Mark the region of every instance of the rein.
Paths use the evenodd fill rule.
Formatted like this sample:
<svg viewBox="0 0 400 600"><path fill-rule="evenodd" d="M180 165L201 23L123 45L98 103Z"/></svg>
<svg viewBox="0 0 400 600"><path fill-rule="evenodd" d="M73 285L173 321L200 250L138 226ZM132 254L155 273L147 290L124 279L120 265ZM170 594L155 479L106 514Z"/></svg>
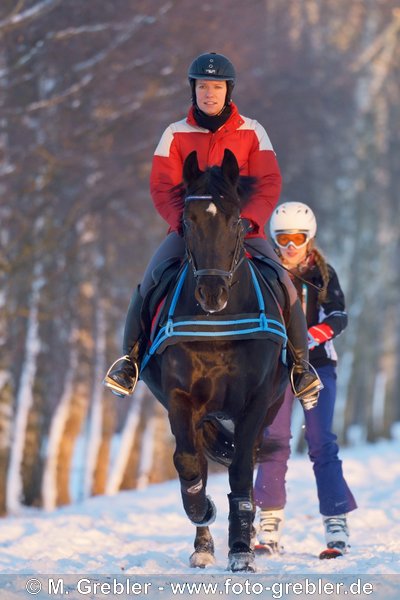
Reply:
<svg viewBox="0 0 400 600"><path fill-rule="evenodd" d="M193 274L196 280L202 276L219 276L228 279L230 286L232 283L232 279L234 274L243 261L245 256L242 241L241 235L243 232L243 226L241 221L239 220L236 233L236 240L234 252L230 269L228 271L215 268L198 269L195 258L192 253L187 244L186 245L186 252L188 260L192 267ZM196 200L213 200L213 195L190 195L185 198L185 202Z"/></svg>

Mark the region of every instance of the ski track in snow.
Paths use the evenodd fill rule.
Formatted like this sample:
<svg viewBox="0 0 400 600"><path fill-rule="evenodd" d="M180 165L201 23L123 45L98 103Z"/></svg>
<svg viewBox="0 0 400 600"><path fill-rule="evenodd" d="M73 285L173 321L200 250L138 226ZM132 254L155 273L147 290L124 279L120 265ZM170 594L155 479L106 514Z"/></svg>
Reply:
<svg viewBox="0 0 400 600"><path fill-rule="evenodd" d="M1 521L0 536L0 573L5 574L134 574L138 575L193 574L194 570L188 566L188 558L193 549L194 529L183 512L178 481L174 480L139 491L122 492L114 496L95 497L84 502L48 512L27 508L21 516L7 517ZM359 508L349 515L351 550L345 557L322 561L318 559L319 552L324 548L322 523L319 515L315 484L311 464L306 456L295 456L290 460L287 481L288 500L283 537L284 554L276 557L257 557L258 574L400 574L400 443L383 441L376 444L341 451L345 476L356 498ZM216 565L206 570L207 574L226 575L227 554L228 484L226 472L209 477L208 492L217 504L218 518L211 528L216 547ZM195 570L199 575L206 571Z"/></svg>

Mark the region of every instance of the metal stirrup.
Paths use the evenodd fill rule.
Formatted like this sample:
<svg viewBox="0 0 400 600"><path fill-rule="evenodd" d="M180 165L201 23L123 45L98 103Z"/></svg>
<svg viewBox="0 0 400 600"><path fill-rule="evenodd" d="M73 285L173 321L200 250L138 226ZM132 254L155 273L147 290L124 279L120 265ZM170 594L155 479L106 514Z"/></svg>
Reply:
<svg viewBox="0 0 400 600"><path fill-rule="evenodd" d="M109 368L104 379L104 384L108 387L114 390L119 392L123 392L124 388L115 383L109 376L110 373L117 364L125 360L131 363L135 370L135 376L133 385L128 389L128 395L132 395L134 391L138 381L139 377L139 369L136 361L131 361L130 356L127 354L118 358Z"/></svg>
<svg viewBox="0 0 400 600"><path fill-rule="evenodd" d="M322 390L325 387L319 377L317 372L313 365L307 361L303 360L303 362L313 371L319 382L316 386L309 390L309 393L313 394ZM293 392L295 397L301 398L298 393L295 387L294 382L294 373L295 365L293 365L290 372L290 381ZM306 390L305 392L301 392L307 396L304 397L308 398Z"/></svg>

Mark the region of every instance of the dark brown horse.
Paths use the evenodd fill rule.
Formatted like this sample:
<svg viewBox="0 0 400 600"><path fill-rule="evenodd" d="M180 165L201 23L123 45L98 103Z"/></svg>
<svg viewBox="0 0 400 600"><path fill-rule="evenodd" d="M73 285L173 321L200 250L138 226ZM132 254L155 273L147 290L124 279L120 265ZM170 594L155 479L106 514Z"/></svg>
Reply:
<svg viewBox="0 0 400 600"><path fill-rule="evenodd" d="M244 228L240 216L244 198L245 178L240 178L238 164L233 153L226 149L221 167L212 167L203 172L199 170L196 152L189 155L184 164L185 204L183 216L183 227L188 259L170 306L168 322L158 339L166 339L169 330L172 342L160 353L154 352L142 370L141 376L168 412L171 429L176 441L174 461L180 480L183 505L188 517L196 527L195 550L190 559L191 566L203 567L214 562L214 548L209 526L215 518L216 507L206 493L207 475L207 454L212 457L214 451L203 434L213 428L212 439L220 444L226 430L229 471L229 569L233 571L255 571L251 541L253 530L254 508L252 497L254 461L254 450L267 419L267 414L276 401L287 380L281 357L285 334L278 305L270 296L264 307L263 284L246 256L244 246Z"/></svg>

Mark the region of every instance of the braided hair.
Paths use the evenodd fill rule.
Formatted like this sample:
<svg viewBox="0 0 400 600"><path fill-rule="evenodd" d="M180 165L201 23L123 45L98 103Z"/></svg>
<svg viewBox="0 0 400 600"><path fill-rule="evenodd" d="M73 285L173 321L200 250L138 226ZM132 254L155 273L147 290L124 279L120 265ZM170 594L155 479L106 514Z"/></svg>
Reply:
<svg viewBox="0 0 400 600"><path fill-rule="evenodd" d="M321 274L323 285L319 292L318 296L318 300L319 304L323 304L327 299L327 290L329 282L330 277L329 272L328 265L324 256L320 250L314 245L315 243L313 239L309 243L309 256L311 256L314 262L317 266Z"/></svg>

